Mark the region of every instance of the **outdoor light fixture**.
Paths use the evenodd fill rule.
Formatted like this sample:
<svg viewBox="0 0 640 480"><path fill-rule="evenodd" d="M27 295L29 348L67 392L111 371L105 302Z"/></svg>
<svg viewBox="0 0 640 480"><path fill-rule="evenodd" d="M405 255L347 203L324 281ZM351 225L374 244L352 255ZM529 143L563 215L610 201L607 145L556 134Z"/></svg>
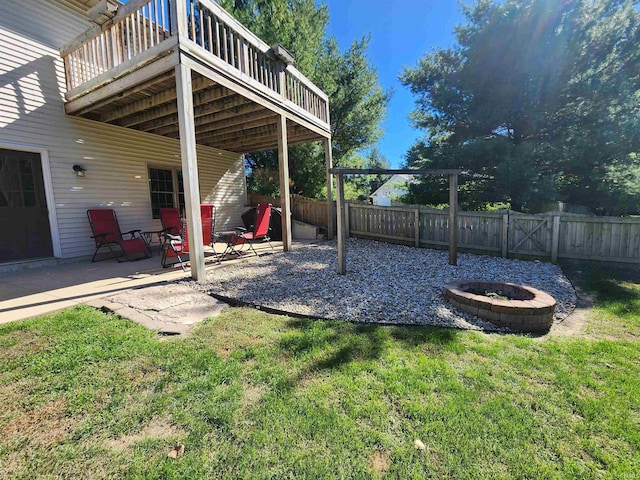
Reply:
<svg viewBox="0 0 640 480"><path fill-rule="evenodd" d="M84 177L86 169L81 165L75 164L72 168L78 177Z"/></svg>

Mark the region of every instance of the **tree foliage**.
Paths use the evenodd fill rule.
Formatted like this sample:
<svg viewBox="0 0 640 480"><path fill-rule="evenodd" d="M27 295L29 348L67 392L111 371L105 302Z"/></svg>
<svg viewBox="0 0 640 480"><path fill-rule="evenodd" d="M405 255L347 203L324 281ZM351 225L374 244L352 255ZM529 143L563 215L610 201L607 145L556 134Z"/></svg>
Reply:
<svg viewBox="0 0 640 480"><path fill-rule="evenodd" d="M516 209L531 208L545 200L559 200L586 205L601 213L633 212L639 210L640 147L640 18L636 0L509 0L499 4L489 0L481 0L464 9L466 23L456 28L456 46L427 53L414 68L406 68L400 79L417 97L416 108L412 115L413 123L426 132L425 138L413 146L407 157L407 165L425 168L461 168L468 174L461 186L461 198L466 207L478 208L490 203L507 201ZM445 192L437 180L428 180L424 185L412 187L412 200L440 204Z"/></svg>
<svg viewBox="0 0 640 480"><path fill-rule="evenodd" d="M334 165L341 165L358 150L372 146L381 134L379 125L385 115L390 93L383 91L379 84L377 73L366 57L369 38L354 41L346 51L341 52L335 39L327 38L328 8L323 5L317 6L314 0L220 0L221 5L233 14L240 21L268 44L280 43L294 56L296 67L324 91L329 98ZM289 146L290 186L293 192L312 197L319 197L326 193L326 177L323 148L317 144ZM250 171L248 187L261 193L274 194L279 193L277 152L267 151L247 156L247 166Z"/></svg>
<svg viewBox="0 0 640 480"><path fill-rule="evenodd" d="M368 202L369 196L373 193L389 179L390 175L345 175L344 195L346 200L354 200ZM384 155L375 147L364 155L356 154L351 154L344 158L341 165L342 167L364 169L389 169L389 163Z"/></svg>

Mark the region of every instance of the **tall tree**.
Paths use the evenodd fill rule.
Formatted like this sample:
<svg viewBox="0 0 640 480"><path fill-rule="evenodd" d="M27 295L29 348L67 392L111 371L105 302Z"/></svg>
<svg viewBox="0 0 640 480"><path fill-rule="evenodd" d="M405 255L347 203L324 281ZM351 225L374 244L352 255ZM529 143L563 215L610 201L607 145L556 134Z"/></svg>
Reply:
<svg viewBox="0 0 640 480"><path fill-rule="evenodd" d="M385 115L390 92L383 92L379 84L377 73L366 57L369 38L356 41L345 52L341 52L335 39L325 37L328 20L328 8L323 5L317 6L314 0L220 0L222 5L268 44L280 43L295 57L295 66L329 95L334 164L339 165L355 151L372 146L381 134L379 125ZM317 144L307 144L289 147L291 191L313 197L322 196L326 191L326 181L323 149ZM278 193L278 185L267 184L269 180L277 177L278 160L276 152L270 151L247 156L247 166L250 170L249 187L265 193Z"/></svg>
<svg viewBox="0 0 640 480"><path fill-rule="evenodd" d="M326 42L324 49L318 60L317 74L313 78L329 97L333 151L336 163L340 164L342 158L358 150L372 146L381 135L380 122L384 119L391 92L386 92L381 88L376 70L368 60L366 55L370 38L366 37L359 40L354 40L349 49L342 54L335 39L330 37Z"/></svg>
<svg viewBox="0 0 640 480"><path fill-rule="evenodd" d="M487 203L507 201L516 209L525 209L545 200L563 200L587 205L603 213L617 213L640 209L637 184L622 179L640 177L640 128L638 116L640 93L640 51L637 46L640 35L640 15L632 0L511 0L499 4L489 0L481 0L464 9L466 23L456 28L456 46L426 54L414 68L406 69L400 79L417 96L416 109L412 116L414 124L426 131L425 139L417 143L408 153L407 162L411 166L462 168L467 174L460 197L467 207L480 207ZM429 180L427 185L411 187L415 199L439 204L443 193L436 181Z"/></svg>

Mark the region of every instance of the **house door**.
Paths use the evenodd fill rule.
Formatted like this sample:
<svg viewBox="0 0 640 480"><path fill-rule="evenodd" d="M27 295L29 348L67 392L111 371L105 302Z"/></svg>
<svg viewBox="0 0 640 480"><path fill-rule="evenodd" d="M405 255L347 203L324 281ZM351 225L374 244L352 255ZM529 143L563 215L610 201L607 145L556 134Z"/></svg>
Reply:
<svg viewBox="0 0 640 480"><path fill-rule="evenodd" d="M52 240L45 194L42 170L41 155L37 153L0 149L0 262L4 262L53 256Z"/></svg>

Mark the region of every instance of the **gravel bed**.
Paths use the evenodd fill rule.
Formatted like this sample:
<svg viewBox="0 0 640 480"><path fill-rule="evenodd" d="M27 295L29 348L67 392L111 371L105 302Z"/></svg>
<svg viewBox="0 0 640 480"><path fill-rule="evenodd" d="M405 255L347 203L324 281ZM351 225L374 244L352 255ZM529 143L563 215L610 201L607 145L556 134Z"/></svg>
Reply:
<svg viewBox="0 0 640 480"><path fill-rule="evenodd" d="M524 261L469 254L458 254L458 266L448 265L448 252L397 245L365 240L349 239L347 243L347 275L337 275L337 247L335 241L299 246L290 252L250 258L210 271L207 283L188 282L193 288L254 304L296 314L369 323L430 325L489 331L508 331L476 317L459 311L445 301L442 293L444 283L455 280L488 280L528 285L553 295L557 302L555 321L563 320L575 308L576 296L574 288L557 265L535 261Z"/></svg>

